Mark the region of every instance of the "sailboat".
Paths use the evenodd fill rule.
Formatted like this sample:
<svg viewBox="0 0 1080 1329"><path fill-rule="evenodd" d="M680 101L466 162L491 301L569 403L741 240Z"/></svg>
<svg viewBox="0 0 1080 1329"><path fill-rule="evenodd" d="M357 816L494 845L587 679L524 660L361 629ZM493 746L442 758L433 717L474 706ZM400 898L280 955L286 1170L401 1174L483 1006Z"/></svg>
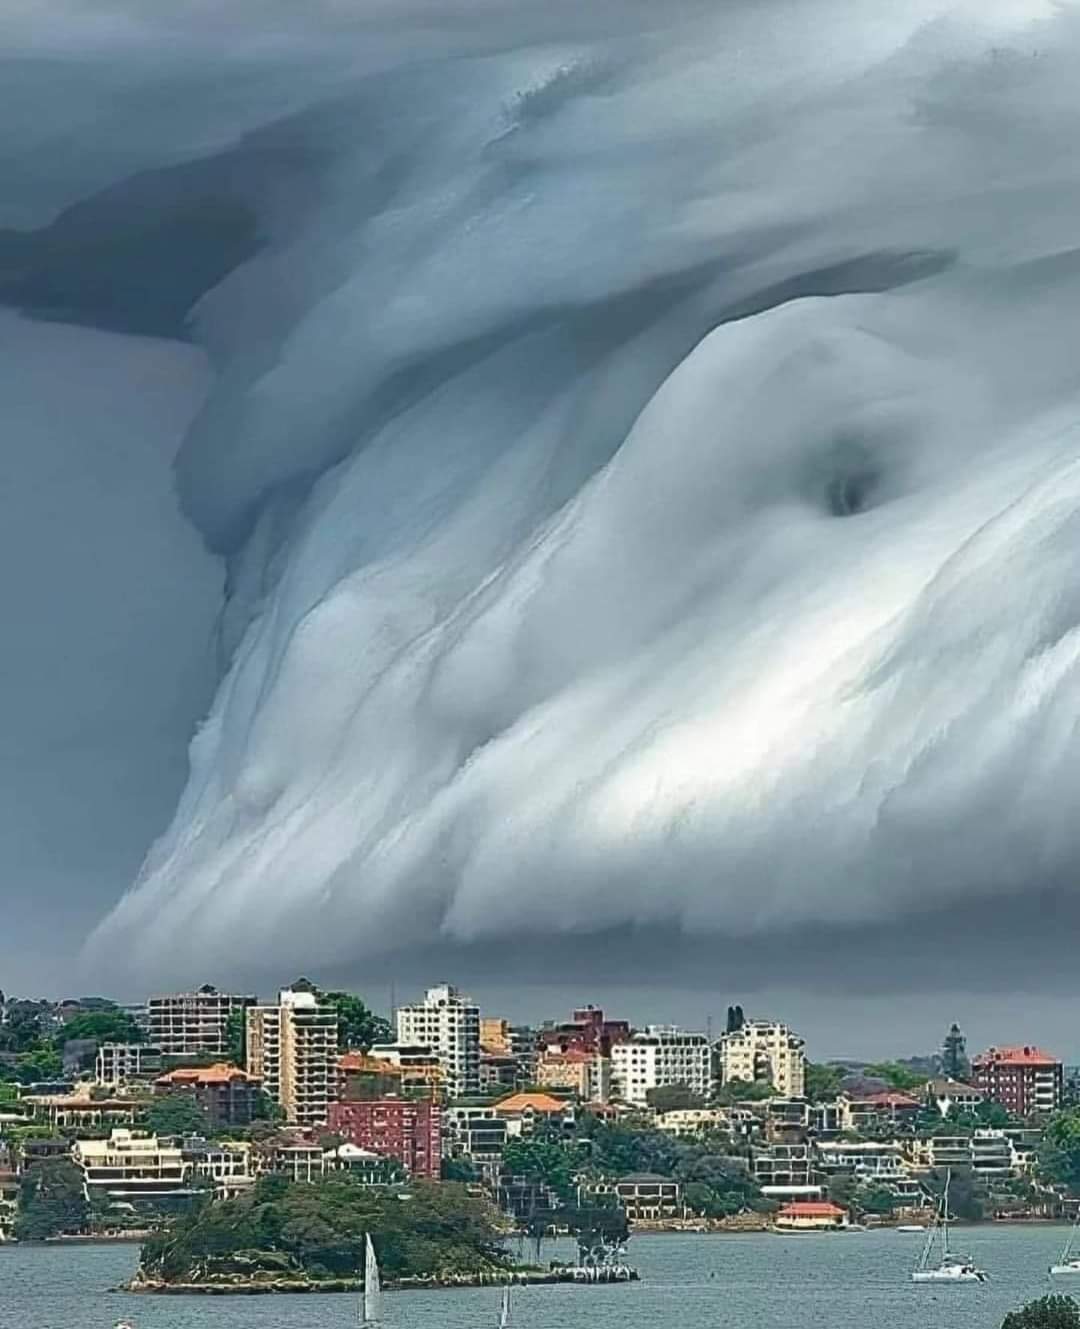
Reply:
<svg viewBox="0 0 1080 1329"><path fill-rule="evenodd" d="M949 1217L948 1200L951 1178L951 1170L946 1173L946 1183L934 1226L930 1229L918 1264L912 1274L912 1281L916 1283L973 1283L987 1281L985 1272L977 1268L970 1259L950 1251L948 1232ZM941 1257L939 1263L931 1265L937 1233L941 1233Z"/></svg>
<svg viewBox="0 0 1080 1329"><path fill-rule="evenodd" d="M510 1285L506 1284L503 1288L501 1304L498 1322L498 1329L509 1329L511 1304L510 1297Z"/></svg>
<svg viewBox="0 0 1080 1329"><path fill-rule="evenodd" d="M1072 1251L1080 1224L1080 1209L1078 1209L1076 1218L1069 1231L1065 1245L1058 1263L1050 1266L1049 1271L1050 1275L1069 1275L1080 1274L1080 1256L1073 1256Z"/></svg>
<svg viewBox="0 0 1080 1329"><path fill-rule="evenodd" d="M364 1284L359 1309L359 1320L362 1325L378 1325L381 1317L381 1283L378 1263L370 1234L365 1235L365 1255Z"/></svg>

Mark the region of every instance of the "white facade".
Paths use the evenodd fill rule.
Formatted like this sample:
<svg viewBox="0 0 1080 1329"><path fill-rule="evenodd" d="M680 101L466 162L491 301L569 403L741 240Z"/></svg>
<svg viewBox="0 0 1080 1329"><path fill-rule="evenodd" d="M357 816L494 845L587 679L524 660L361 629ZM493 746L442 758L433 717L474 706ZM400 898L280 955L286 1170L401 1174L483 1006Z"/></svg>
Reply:
<svg viewBox="0 0 1080 1329"><path fill-rule="evenodd" d="M480 1008L451 985L443 985L428 989L423 1002L399 1008L396 1015L398 1043L404 1045L420 1045L432 1048L445 1074L447 1091L452 1098L479 1093L480 1049Z"/></svg>
<svg viewBox="0 0 1080 1329"><path fill-rule="evenodd" d="M179 1145L160 1142L156 1136L119 1129L113 1131L107 1140L76 1140L72 1149L73 1160L83 1173L84 1189L88 1199L95 1196L115 1201L156 1200L185 1193L189 1189L188 1174Z"/></svg>
<svg viewBox="0 0 1080 1329"><path fill-rule="evenodd" d="M804 1041L783 1024L769 1021L750 1021L734 1032L723 1035L718 1044L721 1083L729 1083L733 1080L750 1082L769 1081L779 1095L790 1098L802 1098L805 1094L805 1064Z"/></svg>
<svg viewBox="0 0 1080 1329"><path fill-rule="evenodd" d="M147 1044L121 1043L102 1043L98 1050L95 1067L95 1081L98 1085L115 1088L130 1081L151 1078L161 1073L163 1062L161 1049Z"/></svg>
<svg viewBox="0 0 1080 1329"><path fill-rule="evenodd" d="M208 987L197 992L152 996L147 1003L147 1025L151 1044L160 1048L165 1056L211 1055L221 1057L228 1051L228 1025L234 1012L255 1004L255 997L223 993Z"/></svg>
<svg viewBox="0 0 1080 1329"><path fill-rule="evenodd" d="M247 1071L261 1078L265 1092L283 1108L288 1124L310 1126L326 1124L330 1099L336 1095L336 1069L338 1050L338 1021L335 1009L320 1005L314 994L306 991L282 990L277 1005L250 1007L247 1014Z"/></svg>
<svg viewBox="0 0 1080 1329"><path fill-rule="evenodd" d="M647 1095L650 1090L668 1086L685 1085L696 1094L707 1097L711 1090L711 1050L706 1035L687 1032L671 1026L648 1026L627 1041L613 1045L611 1050L612 1086L614 1095L637 1106L647 1106Z"/></svg>

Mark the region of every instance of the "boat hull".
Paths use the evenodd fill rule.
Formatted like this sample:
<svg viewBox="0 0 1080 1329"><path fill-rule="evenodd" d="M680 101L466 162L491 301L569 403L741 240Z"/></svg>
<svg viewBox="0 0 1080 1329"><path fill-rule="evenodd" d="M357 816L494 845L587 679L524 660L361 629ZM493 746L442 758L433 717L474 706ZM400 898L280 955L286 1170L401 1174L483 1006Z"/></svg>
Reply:
<svg viewBox="0 0 1080 1329"><path fill-rule="evenodd" d="M944 1269L916 1271L912 1275L912 1282L919 1283L949 1284L956 1283L980 1283L986 1281L986 1276L982 1271L969 1269L948 1268Z"/></svg>
<svg viewBox="0 0 1080 1329"><path fill-rule="evenodd" d="M1050 1267L1049 1274L1057 1276L1080 1275L1080 1260L1061 1264L1055 1264Z"/></svg>

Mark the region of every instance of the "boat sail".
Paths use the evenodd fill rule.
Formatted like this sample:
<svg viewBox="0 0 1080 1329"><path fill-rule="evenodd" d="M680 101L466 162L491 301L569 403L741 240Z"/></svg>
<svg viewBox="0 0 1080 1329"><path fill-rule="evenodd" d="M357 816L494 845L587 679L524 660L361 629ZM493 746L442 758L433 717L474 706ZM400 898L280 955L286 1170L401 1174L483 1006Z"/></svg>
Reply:
<svg viewBox="0 0 1080 1329"><path fill-rule="evenodd" d="M1069 1231L1065 1245L1058 1263L1050 1266L1049 1271L1050 1275L1080 1275L1080 1256L1073 1255L1073 1247L1076 1241L1077 1233L1080 1228L1080 1208L1078 1208L1077 1216Z"/></svg>
<svg viewBox="0 0 1080 1329"><path fill-rule="evenodd" d="M498 1329L508 1329L510 1321L510 1311L511 1307L510 1296L510 1287L508 1283L503 1289L498 1325Z"/></svg>
<svg viewBox="0 0 1080 1329"><path fill-rule="evenodd" d="M359 1320L362 1325L378 1325L381 1317L381 1283L378 1263L370 1234L365 1235L365 1259L363 1292L359 1308Z"/></svg>
<svg viewBox="0 0 1080 1329"><path fill-rule="evenodd" d="M951 1170L946 1173L946 1182L935 1224L931 1227L918 1264L911 1277L914 1283L974 1283L987 1281L985 1272L977 1268L969 1258L950 1251L948 1231L949 1219L948 1201L951 1178ZM941 1257L939 1263L932 1265L931 1261L938 1233L941 1233Z"/></svg>

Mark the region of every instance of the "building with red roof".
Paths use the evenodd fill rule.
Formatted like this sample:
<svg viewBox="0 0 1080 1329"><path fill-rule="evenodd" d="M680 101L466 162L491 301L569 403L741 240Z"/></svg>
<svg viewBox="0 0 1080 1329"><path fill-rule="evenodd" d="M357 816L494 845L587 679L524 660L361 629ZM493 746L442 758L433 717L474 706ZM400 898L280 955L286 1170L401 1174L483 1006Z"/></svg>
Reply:
<svg viewBox="0 0 1080 1329"><path fill-rule="evenodd" d="M828 1231L841 1230L849 1226L849 1216L846 1210L827 1201L796 1201L783 1206L776 1214L774 1224L778 1230L789 1231Z"/></svg>
<svg viewBox="0 0 1080 1329"><path fill-rule="evenodd" d="M230 1063L220 1062L206 1067L179 1067L154 1080L154 1093L158 1095L180 1093L189 1095L205 1113L210 1127L249 1125L259 1110L262 1084L259 1078Z"/></svg>
<svg viewBox="0 0 1080 1329"><path fill-rule="evenodd" d="M1020 1117L1056 1112L1063 1105L1064 1069L1061 1060L1044 1050L1032 1045L992 1047L972 1060L972 1076L975 1086L989 1099L998 1103L1011 1113Z"/></svg>

